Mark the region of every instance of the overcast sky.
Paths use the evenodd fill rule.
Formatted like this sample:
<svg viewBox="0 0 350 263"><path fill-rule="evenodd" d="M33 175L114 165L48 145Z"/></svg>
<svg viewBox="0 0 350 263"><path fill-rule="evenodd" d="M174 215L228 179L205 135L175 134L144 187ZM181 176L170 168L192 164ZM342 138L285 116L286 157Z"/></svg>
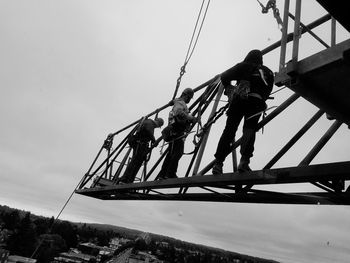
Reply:
<svg viewBox="0 0 350 263"><path fill-rule="evenodd" d="M183 63L201 2L184 0L113 1L67 0L54 1L40 0L23 1L15 0L0 0L0 124L0 204L26 210L46 216L56 216L88 168L107 134L118 130L168 102L173 95L180 69ZM102 201L74 194L60 218L74 221L106 223L170 236L184 240L287 263L298 262L350 262L350 209L345 206L317 206L187 202L109 201ZM279 40L281 34L272 13L262 14L257 1L220 0L211 2L205 23L196 49L181 83L181 88L196 87L243 59L249 50L257 48L262 49ZM264 133L258 132L255 155L251 162L252 169L261 169L273 156L306 122L318 109L300 98L294 105L265 128ZM297 166L332 123L323 116L300 143L277 163L276 167ZM312 163L348 161L350 149L348 128L344 124ZM326 13L315 1L303 1L302 20L306 25ZM225 116L215 124L203 161L211 161L225 121ZM324 48L307 35L301 37L300 58L313 54ZM279 48L265 56L263 61L274 71L278 70ZM292 94L286 89L277 93L268 106L277 106ZM314 31L329 43L330 39L330 23ZM338 26L337 43L347 39L350 35ZM292 191L309 190L309 185L296 185L286 187ZM276 3L283 14L283 0ZM185 165L181 161L179 171L180 178ZM191 150L191 139L185 146ZM294 9L294 1L291 1L291 13ZM160 115L166 120L166 111ZM231 162L226 161L225 170ZM274 186L277 191L282 186Z"/></svg>

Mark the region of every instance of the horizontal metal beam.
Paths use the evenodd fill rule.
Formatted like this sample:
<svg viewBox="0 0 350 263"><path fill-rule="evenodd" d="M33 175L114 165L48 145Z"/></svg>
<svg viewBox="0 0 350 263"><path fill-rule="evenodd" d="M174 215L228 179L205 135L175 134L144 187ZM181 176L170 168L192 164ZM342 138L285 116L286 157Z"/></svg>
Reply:
<svg viewBox="0 0 350 263"><path fill-rule="evenodd" d="M310 30L326 22L331 19L331 15L327 14L322 17L307 25L303 28L302 29L300 33L303 34L307 32L306 28L308 28ZM281 46L281 40L278 41L262 50L262 54L266 54ZM289 42L293 40L293 33L289 33L287 36L287 42Z"/></svg>
<svg viewBox="0 0 350 263"><path fill-rule="evenodd" d="M298 63L294 64L291 62L287 63L286 69L284 71L277 73L275 79L275 83L277 86L281 86L285 85L290 82L293 77L297 75L301 75L306 74L312 71L339 61L344 61L344 52L350 49L350 39L342 42L332 47L325 49L302 60L298 61Z"/></svg>
<svg viewBox="0 0 350 263"><path fill-rule="evenodd" d="M287 65L287 74L295 74L292 72L296 70L298 75L307 73L313 70L318 69L321 67L326 66L337 61L343 60L344 52L350 49L350 38L334 46L327 49L321 51L302 60L300 60L297 64L295 69L290 61Z"/></svg>
<svg viewBox="0 0 350 263"><path fill-rule="evenodd" d="M82 189L75 191L79 194L98 196L99 195L111 195L121 193L125 193L136 190L167 189L185 187L201 187L205 186L209 187L233 185L262 185L311 182L333 180L335 179L350 180L350 162L339 162L337 163L321 164L302 167L294 167L255 171L244 173L227 173L220 175L210 175L171 179L128 184L116 185L112 184L108 186Z"/></svg>
<svg viewBox="0 0 350 263"><path fill-rule="evenodd" d="M175 194L148 194L138 193L129 193L110 195L106 194L97 196L92 193L85 193L84 195L105 200L132 200L155 201L157 200L162 201L190 201L213 202L254 203L277 204L290 204L337 205L350 205L350 192L340 193L330 193L326 192L308 193L273 193L269 192L265 193L264 192L252 193L223 193L219 194L213 193L197 193Z"/></svg>

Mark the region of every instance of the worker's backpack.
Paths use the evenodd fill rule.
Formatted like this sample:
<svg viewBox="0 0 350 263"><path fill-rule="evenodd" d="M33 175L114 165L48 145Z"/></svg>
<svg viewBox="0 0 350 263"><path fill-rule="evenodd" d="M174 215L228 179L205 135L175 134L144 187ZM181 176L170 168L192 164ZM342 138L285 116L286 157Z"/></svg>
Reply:
<svg viewBox="0 0 350 263"><path fill-rule="evenodd" d="M167 142L168 142L174 139L175 138L174 135L172 124L167 125L162 131L161 130L163 140Z"/></svg>
<svg viewBox="0 0 350 263"><path fill-rule="evenodd" d="M232 87L230 91L227 92L230 93L228 97L229 97L229 101L230 101L235 98L247 99L250 92L250 81L246 80L240 80L237 85L233 86L230 87Z"/></svg>
<svg viewBox="0 0 350 263"><path fill-rule="evenodd" d="M254 69L251 73L249 78L246 80L239 80L235 86L230 85L225 87L225 96L226 94L231 102L233 98L247 99L249 94L251 91L252 84L254 86L259 85L259 86L268 88L269 86L268 81L267 79L272 77L268 75L274 74L270 71L270 70L263 66L258 66L254 68Z"/></svg>
<svg viewBox="0 0 350 263"><path fill-rule="evenodd" d="M184 112L178 112L175 116L172 111L169 113L170 119L169 117L170 122L169 123L162 131L162 136L164 140L164 141L168 142L173 140L183 135L183 134L189 126L190 122L187 118Z"/></svg>

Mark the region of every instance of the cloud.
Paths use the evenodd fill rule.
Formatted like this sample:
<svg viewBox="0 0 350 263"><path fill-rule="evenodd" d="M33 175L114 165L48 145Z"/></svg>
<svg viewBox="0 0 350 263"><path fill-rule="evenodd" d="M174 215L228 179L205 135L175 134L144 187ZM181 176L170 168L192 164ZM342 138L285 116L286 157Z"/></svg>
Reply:
<svg viewBox="0 0 350 263"><path fill-rule="evenodd" d="M195 3L164 1L145 2L121 1L116 2L68 1L51 2L35 1L19 4L13 0L0 3L1 58L0 65L0 124L0 165L1 171L0 202L48 216L56 216L88 168L108 133L116 131L167 103L172 97L194 25L199 6ZM349 239L348 209L341 207L228 204L195 202L103 201L74 194L61 216L74 221L107 223L175 237L180 239L253 255L289 262L346 262L350 257L347 246ZM197 47L179 87L196 87L241 60L251 48L263 48L280 39L280 33L273 17L261 15L259 7L256 3L237 3L231 0L212 3ZM259 170L287 142L316 111L315 107L301 99L265 127L264 134L258 133L252 167ZM331 123L324 118L275 166L295 166L305 156ZM348 129L343 125L313 162L348 161L349 144L347 140ZM201 166L211 161L226 118L222 118L215 123ZM276 94L268 106L278 106L292 93L286 89ZM275 72L278 68L279 52L275 51L265 57L265 61ZM272 186L276 190L307 191L311 187L304 185ZM181 159L178 175L184 175L188 156ZM187 140L186 153L194 148ZM319 10L315 9L310 19L319 15ZM159 115L166 120L168 114L166 110ZM226 161L225 170L231 169L231 163Z"/></svg>

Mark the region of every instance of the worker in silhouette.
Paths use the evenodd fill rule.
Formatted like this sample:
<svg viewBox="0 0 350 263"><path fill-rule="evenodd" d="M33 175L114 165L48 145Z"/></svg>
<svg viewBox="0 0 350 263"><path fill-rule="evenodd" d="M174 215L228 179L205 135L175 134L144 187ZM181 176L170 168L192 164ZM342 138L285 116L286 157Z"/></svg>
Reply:
<svg viewBox="0 0 350 263"><path fill-rule="evenodd" d="M154 132L155 128L160 128L164 123L163 118L157 118L154 120L150 119L146 119L142 121L136 133L128 138L128 144L132 147L133 151L133 155L125 171L123 176L120 178L119 183L132 183L134 180L142 164L147 158L148 153L150 152L152 148L156 147L156 141L154 136Z"/></svg>
<svg viewBox="0 0 350 263"><path fill-rule="evenodd" d="M223 174L223 163L228 154L232 151L231 144L233 143L237 129L242 119L244 118L243 131L240 150L241 158L238 167L239 172L251 171L249 166L250 160L253 155L255 138L255 134L257 130L257 125L260 117L266 108L266 102L273 88L274 78L273 72L267 67L263 65L263 58L261 50L251 50L244 59L244 61L237 64L220 75L221 81L225 89L225 93L229 98L230 104L227 113L227 118L226 125L219 141L215 155L215 162L212 170L213 174ZM236 81L236 86L231 86L231 81Z"/></svg>
<svg viewBox="0 0 350 263"><path fill-rule="evenodd" d="M167 127L163 129L162 133L164 141L169 142L168 152L162 165L162 167L156 179L177 178L176 171L177 173L178 163L182 156L184 151L184 143L186 136L186 132L189 132L192 123L196 123L197 118L191 115L187 106L187 105L194 96L194 91L190 88L185 88L179 98L174 99L173 103L173 107L169 114L169 123Z"/></svg>

